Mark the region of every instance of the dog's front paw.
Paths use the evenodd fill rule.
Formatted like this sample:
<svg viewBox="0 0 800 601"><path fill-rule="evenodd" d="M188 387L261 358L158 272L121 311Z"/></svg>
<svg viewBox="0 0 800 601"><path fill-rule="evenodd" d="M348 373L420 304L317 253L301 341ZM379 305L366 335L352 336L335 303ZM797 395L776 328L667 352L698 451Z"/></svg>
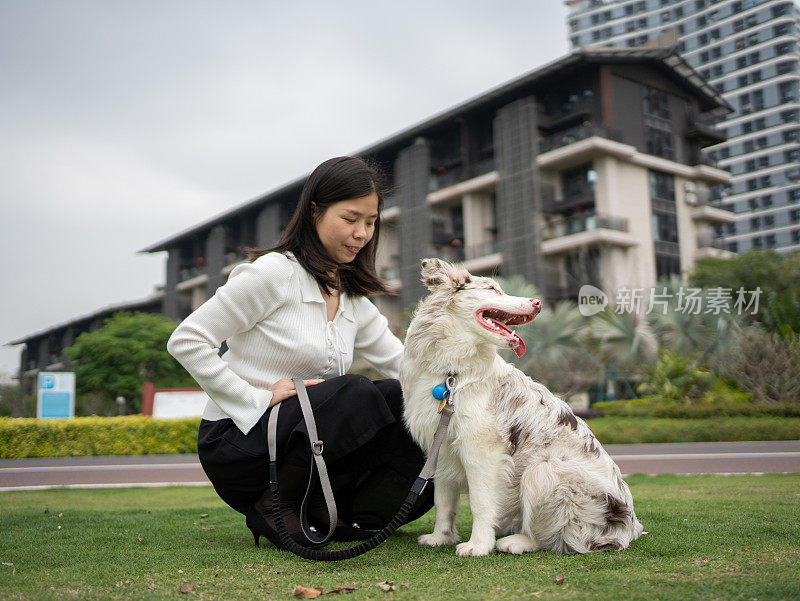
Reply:
<svg viewBox="0 0 800 601"><path fill-rule="evenodd" d="M487 544L479 544L470 540L456 546L456 555L461 557L478 556L485 556L491 553L494 549L494 541Z"/></svg>
<svg viewBox="0 0 800 601"><path fill-rule="evenodd" d="M435 547L454 544L460 540L459 532L455 531L444 533L433 533L419 536L417 540L420 545Z"/></svg>

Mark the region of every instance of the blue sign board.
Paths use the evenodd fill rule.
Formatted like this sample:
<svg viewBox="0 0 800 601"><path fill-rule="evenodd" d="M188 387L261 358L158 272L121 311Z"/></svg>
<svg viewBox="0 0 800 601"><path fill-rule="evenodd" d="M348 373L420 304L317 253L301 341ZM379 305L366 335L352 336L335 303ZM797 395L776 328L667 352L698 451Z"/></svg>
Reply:
<svg viewBox="0 0 800 601"><path fill-rule="evenodd" d="M37 417L47 419L70 418L74 417L75 381L75 374L71 372L41 372L38 376L38 390Z"/></svg>

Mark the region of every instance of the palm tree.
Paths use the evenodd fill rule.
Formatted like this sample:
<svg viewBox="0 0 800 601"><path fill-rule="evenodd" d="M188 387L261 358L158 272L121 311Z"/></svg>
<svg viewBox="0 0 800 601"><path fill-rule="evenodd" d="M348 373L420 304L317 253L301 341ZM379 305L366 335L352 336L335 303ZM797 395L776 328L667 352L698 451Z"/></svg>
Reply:
<svg viewBox="0 0 800 601"><path fill-rule="evenodd" d="M512 353L504 351L503 355L525 373L542 382L553 390L567 397L577 392L586 390L592 386L602 372L602 366L592 354L589 344L587 319L580 314L575 303L566 300L549 306L545 303L539 316L532 323L516 328L517 333L525 343L527 351L523 358L518 358ZM519 275L508 278L495 278L507 294L528 298L540 297L538 289Z"/></svg>

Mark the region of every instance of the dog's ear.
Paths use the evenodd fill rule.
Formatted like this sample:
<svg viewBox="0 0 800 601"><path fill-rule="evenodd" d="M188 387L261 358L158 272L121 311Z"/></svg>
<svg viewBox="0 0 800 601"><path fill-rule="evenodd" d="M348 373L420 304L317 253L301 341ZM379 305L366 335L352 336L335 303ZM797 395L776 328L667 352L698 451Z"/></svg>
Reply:
<svg viewBox="0 0 800 601"><path fill-rule="evenodd" d="M470 275L464 268L459 268L448 262L435 258L427 258L421 260L421 266L422 282L430 291L445 286L451 286L455 287L463 285L470 282Z"/></svg>

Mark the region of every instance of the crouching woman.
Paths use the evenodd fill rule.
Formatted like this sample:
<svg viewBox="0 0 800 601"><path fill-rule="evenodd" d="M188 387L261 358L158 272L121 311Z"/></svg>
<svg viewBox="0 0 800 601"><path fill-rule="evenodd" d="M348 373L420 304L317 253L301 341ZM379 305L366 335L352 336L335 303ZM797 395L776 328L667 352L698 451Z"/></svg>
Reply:
<svg viewBox="0 0 800 601"><path fill-rule="evenodd" d="M371 534L364 530L382 528L397 511L423 465L424 457L402 424L402 394L397 378L403 345L389 330L387 320L366 296L388 292L374 269L383 195L379 174L357 157L338 157L320 164L305 182L296 210L276 248L251 252L251 261L235 266L226 284L178 326L168 342L168 349L210 396L199 428L198 451L201 465L218 494L227 504L244 515L257 544L261 534L280 547L274 524L268 472L267 423L271 411L281 402L277 431L278 475L282 502L297 509L307 489L311 450L292 378L305 379L339 514L334 540L359 540ZM318 486L308 502L310 523L327 532L327 512ZM358 375L345 375L358 352L388 379L373 381ZM417 518L432 506L432 492L428 489L408 520ZM288 522L294 539L299 526ZM227 349L220 357L219 348L227 341Z"/></svg>

